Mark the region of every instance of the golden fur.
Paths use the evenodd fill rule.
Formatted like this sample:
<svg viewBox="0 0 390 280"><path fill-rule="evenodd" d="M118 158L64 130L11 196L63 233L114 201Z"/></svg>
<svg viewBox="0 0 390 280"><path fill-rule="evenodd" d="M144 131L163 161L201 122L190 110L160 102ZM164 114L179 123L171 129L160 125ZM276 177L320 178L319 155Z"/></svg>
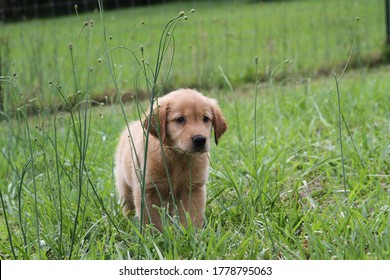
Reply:
<svg viewBox="0 0 390 280"><path fill-rule="evenodd" d="M162 230L162 220L160 214L163 208L173 217L178 216L182 225L187 226L186 212L188 213L193 225L200 228L203 224L206 198L206 190L205 185L208 178L209 159L208 155L212 131L214 128L214 139L216 144L227 128L225 120L215 100L204 96L195 90L185 89L180 89L162 97L157 100L156 108L151 117L147 116L143 121L137 121L129 124L122 134L117 148L115 174L117 187L125 215L131 210L135 209L135 214L139 217L143 215L144 221L153 223L158 229ZM142 192L141 188L143 177L145 142L145 136L148 128L150 132L147 153L145 185L145 195L146 201L142 215L141 202Z"/></svg>

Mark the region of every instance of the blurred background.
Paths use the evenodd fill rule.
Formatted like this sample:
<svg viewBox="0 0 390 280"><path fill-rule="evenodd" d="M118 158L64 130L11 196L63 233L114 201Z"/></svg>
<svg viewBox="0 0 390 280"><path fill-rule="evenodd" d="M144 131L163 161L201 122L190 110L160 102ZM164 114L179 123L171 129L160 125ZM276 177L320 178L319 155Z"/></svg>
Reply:
<svg viewBox="0 0 390 280"><path fill-rule="evenodd" d="M79 0L81 1L73 0L31 0L2 0L0 8L1 21L17 21L27 19L47 17L54 17L64 15L69 15L74 13L74 5L78 5L83 11L92 11L98 8L96 0ZM104 5L106 9L117 9L129 7L142 6L162 3L173 2L173 0L123 0L105 0Z"/></svg>
<svg viewBox="0 0 390 280"><path fill-rule="evenodd" d="M184 23L179 25L175 32L175 48L166 54L170 57L162 68L162 77L169 75L165 84L166 90L179 87L195 87L199 89L223 88L227 86L226 78L234 87L253 82L255 77L254 57L259 56L259 76L261 81L277 80L281 81L292 80L299 82L322 76L328 76L343 69L347 60L349 64L348 69L376 67L387 62L389 56L386 34L386 0L279 0L183 1L130 1L108 0L100 2L105 14L101 18L98 1L91 0L75 1L40 1L2 0L0 6L0 76L15 77L23 87L24 94L31 100L30 111L45 110L52 113L62 98L50 92L49 83L59 83L69 95L82 89L75 85L84 83L89 76L88 91L92 98L100 102L114 102L114 86L106 66L97 62L109 47L124 46L133 52L117 50L110 53L118 78L119 89L122 96L132 96L146 91L145 84L138 76L140 55L139 46L145 46L145 58L153 68L156 61L157 48L164 25L181 10L188 12L193 8L197 11ZM11 88L3 84L0 90L1 111L11 114L19 106L18 101L12 98ZM73 63L77 69L72 69L72 61L68 47L70 42L75 47ZM168 67L174 54L173 68ZM104 42L104 31L108 42Z"/></svg>

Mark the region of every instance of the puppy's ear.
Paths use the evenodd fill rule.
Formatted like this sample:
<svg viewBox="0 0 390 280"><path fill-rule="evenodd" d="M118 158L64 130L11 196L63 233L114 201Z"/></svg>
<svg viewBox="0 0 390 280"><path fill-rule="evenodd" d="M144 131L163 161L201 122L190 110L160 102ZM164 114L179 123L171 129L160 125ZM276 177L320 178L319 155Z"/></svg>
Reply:
<svg viewBox="0 0 390 280"><path fill-rule="evenodd" d="M227 124L220 109L219 108L216 102L212 102L214 103L212 107L213 114L213 118L212 122L214 129L214 133L215 141L216 145L218 145L218 141L220 137L224 134L227 129Z"/></svg>
<svg viewBox="0 0 390 280"><path fill-rule="evenodd" d="M151 135L159 139L163 142L165 142L166 138L166 129L168 110L168 106L166 105L162 105L153 110L153 112L151 116L147 116L144 121L144 127L145 131L147 131L150 121L150 130L149 130Z"/></svg>

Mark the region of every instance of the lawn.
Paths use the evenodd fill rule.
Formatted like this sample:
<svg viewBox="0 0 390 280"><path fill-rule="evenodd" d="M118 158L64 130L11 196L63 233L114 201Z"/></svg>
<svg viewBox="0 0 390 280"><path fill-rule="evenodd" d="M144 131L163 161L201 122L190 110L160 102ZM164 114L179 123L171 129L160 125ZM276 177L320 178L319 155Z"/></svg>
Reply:
<svg viewBox="0 0 390 280"><path fill-rule="evenodd" d="M303 79L331 73L344 65L355 39L356 45L350 67L357 67L378 62L385 39L383 0L338 1L299 0L251 4L246 1L200 1L196 3L192 1L141 8L126 9L104 13L105 38L103 32L101 18L99 12L82 14L77 15L50 20L36 20L14 24L1 25L0 32L1 75L8 76L16 74L29 103L30 111L42 110L55 111L61 97L50 89L49 82L59 83L67 96L79 90L89 93L92 98L102 101L107 95L109 102L115 91L112 80L104 63L99 64L98 60L108 48L124 46L132 50L140 58L139 46L144 45L145 59L154 65L160 36L165 23L180 11L190 11L193 7L197 12L177 28L175 35L176 47L174 60L175 66L170 73L166 88L172 89L180 85L209 89L226 85L220 73L222 68L227 77L237 85L252 81L254 74L252 62L255 56L259 56L261 80L267 80L270 73L266 70L278 68L278 79L294 78ZM128 50L117 49L111 53L120 92L133 94L146 89L145 83L136 82L139 65ZM4 111L11 115L20 105L20 100L13 97L11 90L3 86L4 95L10 96L3 102ZM70 42L74 45L73 60L68 46ZM166 75L168 59L162 70ZM74 67L76 72L76 79L71 75ZM88 89L84 86L88 78Z"/></svg>
<svg viewBox="0 0 390 280"><path fill-rule="evenodd" d="M0 259L390 259L389 213L390 151L389 66L373 67L357 67L358 56L364 61L380 52L382 38L379 26L382 15L366 1L356 1L350 6L348 1L288 1L274 4L247 4L234 2L220 5L200 2L191 7L184 3L103 13L107 37L104 41L99 14L79 15L94 19L92 30L90 20L77 40L84 20L73 17L2 26L1 35L8 34L10 71L0 82L9 99L0 130L0 192ZM90 97L100 97L108 92L135 93L133 80L139 69L124 61L135 61L129 52L119 49L102 56L106 48L127 45L141 58L140 43L150 64L154 67L160 35L165 24L182 10L189 11L194 7L197 11L179 22L174 34L176 44L172 69L165 88L195 85L205 94L218 100L229 125L229 130L211 150L211 164L207 195L206 225L200 230L186 229L175 223L168 225L162 233L150 232L150 225L142 229L135 219L123 219L114 186L113 171L113 155L119 134L128 120L137 119L139 106L146 107L149 100L135 98L126 104L102 102L91 107ZM273 27L254 29L273 42L276 49L270 49L244 32L233 32L234 28L265 24ZM32 32L27 36L41 36L43 52L35 59L35 40L22 39L23 29L35 27L46 27L46 32ZM355 38L356 17L360 17L357 40L349 65L357 68L342 75L341 66L347 60ZM161 66L160 83L168 75L172 44ZM127 39L133 27L143 20L145 24L138 27L128 44ZM295 27L286 23L289 17L296 17ZM145 83L141 72L137 84L141 89ZM349 24L323 26L337 21ZM26 40L18 50L16 40ZM257 67L253 60L257 54L260 58ZM280 11L291 12L280 19ZM294 60L286 65L283 61L287 58ZM72 72L72 55L76 66ZM371 39L361 40L361 34ZM25 55L21 47L30 50ZM327 16L319 16L328 10ZM298 12L306 15L298 18Z"/></svg>

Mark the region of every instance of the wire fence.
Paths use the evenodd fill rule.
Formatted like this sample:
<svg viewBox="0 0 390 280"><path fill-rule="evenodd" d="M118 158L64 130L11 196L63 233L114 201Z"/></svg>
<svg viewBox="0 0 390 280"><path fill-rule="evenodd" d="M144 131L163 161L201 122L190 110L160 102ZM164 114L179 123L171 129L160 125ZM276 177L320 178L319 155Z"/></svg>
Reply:
<svg viewBox="0 0 390 280"><path fill-rule="evenodd" d="M80 12L84 12L98 9L98 0L65 0L61 1L53 0L0 0L0 20L4 22L26 20L24 19L29 19L45 17L54 17L64 15L74 14L75 10L75 5L77 5ZM160 0L156 1L148 0L103 0L105 9L115 9L160 3L173 2L168 0Z"/></svg>

